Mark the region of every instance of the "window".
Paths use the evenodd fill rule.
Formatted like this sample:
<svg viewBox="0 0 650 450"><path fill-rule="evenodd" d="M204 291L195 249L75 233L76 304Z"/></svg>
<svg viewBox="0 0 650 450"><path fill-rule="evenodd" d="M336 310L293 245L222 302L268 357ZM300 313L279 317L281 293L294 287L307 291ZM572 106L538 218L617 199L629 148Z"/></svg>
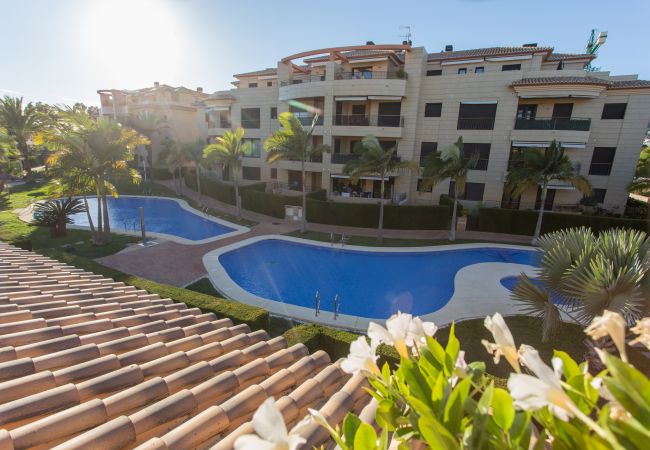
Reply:
<svg viewBox="0 0 650 450"><path fill-rule="evenodd" d="M258 167L249 167L243 166L242 169L242 175L243 179L248 180L252 180L259 181L261 178L261 169Z"/></svg>
<svg viewBox="0 0 650 450"><path fill-rule="evenodd" d="M421 144L420 163L420 167L424 166L424 163L427 157L437 151L437 142L422 142Z"/></svg>
<svg viewBox="0 0 650 450"><path fill-rule="evenodd" d="M273 119L277 119L277 107L271 107L270 110L270 118Z"/></svg>
<svg viewBox="0 0 650 450"><path fill-rule="evenodd" d="M271 168L270 178L273 179L277 179L277 168Z"/></svg>
<svg viewBox="0 0 650 450"><path fill-rule="evenodd" d="M493 129L497 107L497 103L483 103L478 102L474 103L460 103L459 114L457 129L463 129L484 130Z"/></svg>
<svg viewBox="0 0 650 450"><path fill-rule="evenodd" d="M438 76L442 75L442 70L440 69L436 69L438 70L427 70L426 75L427 76Z"/></svg>
<svg viewBox="0 0 650 450"><path fill-rule="evenodd" d="M260 108L241 108L241 126L244 128L255 128L260 129Z"/></svg>
<svg viewBox="0 0 650 450"><path fill-rule="evenodd" d="M243 138L241 143L251 143L253 147L252 153L244 155L245 157L254 158L259 158L261 155L261 147L262 149L261 139L253 138Z"/></svg>
<svg viewBox="0 0 650 450"><path fill-rule="evenodd" d="M464 193L458 197L459 200L482 201L484 192L485 184L481 183L466 182L465 189ZM455 195L455 182L451 181L450 183L448 195L453 199Z"/></svg>
<svg viewBox="0 0 650 450"><path fill-rule="evenodd" d="M570 118L572 114L573 107L573 103L556 103L553 108L552 118Z"/></svg>
<svg viewBox="0 0 650 450"><path fill-rule="evenodd" d="M458 74L465 75L463 74L467 74L467 68L459 68L458 70Z"/></svg>
<svg viewBox="0 0 650 450"><path fill-rule="evenodd" d="M273 85L274 84L270 81L267 82L267 87L272 87Z"/></svg>
<svg viewBox="0 0 650 450"><path fill-rule="evenodd" d="M627 105L626 103L609 103L604 105L602 113L601 119L624 119L625 114Z"/></svg>
<svg viewBox="0 0 650 450"><path fill-rule="evenodd" d="M256 88L258 87L258 83L249 83L248 86L250 88Z"/></svg>
<svg viewBox="0 0 650 450"><path fill-rule="evenodd" d="M531 120L535 118L536 114L537 104L519 104L517 111L517 119L526 120Z"/></svg>
<svg viewBox="0 0 650 450"><path fill-rule="evenodd" d="M422 186L423 180L422 178L418 178L417 185L417 191L420 192L429 192L429 193L433 191L433 185L429 185L429 186L423 189Z"/></svg>
<svg viewBox="0 0 650 450"><path fill-rule="evenodd" d="M616 147L595 147L593 154L589 171L589 175L610 175L612 165L616 151Z"/></svg>
<svg viewBox="0 0 650 450"><path fill-rule="evenodd" d="M521 70L521 64L507 64L502 66L502 71L516 71Z"/></svg>
<svg viewBox="0 0 650 450"><path fill-rule="evenodd" d="M476 73L484 73L484 67L480 66L482 67L476 67L474 71Z"/></svg>
<svg viewBox="0 0 650 450"><path fill-rule="evenodd" d="M290 82L292 82L292 84L300 84L304 81L301 79L294 79Z"/></svg>
<svg viewBox="0 0 650 450"><path fill-rule="evenodd" d="M229 128L231 127L230 116L229 118L230 112L228 111L219 111L219 127L222 128Z"/></svg>
<svg viewBox="0 0 650 450"><path fill-rule="evenodd" d="M479 170L486 171L488 167L489 155L490 155L491 143L465 143L463 150L464 155L463 156L466 161L470 159L473 154L477 152L479 154L479 158L476 165L473 170Z"/></svg>
<svg viewBox="0 0 650 450"><path fill-rule="evenodd" d="M605 202L604 201L607 189L597 188L593 188L592 191L592 195L583 197L582 202L584 204L588 204L591 202L593 202L597 204L601 204Z"/></svg>
<svg viewBox="0 0 650 450"><path fill-rule="evenodd" d="M425 112L424 116L427 117L441 117L441 111L442 103L426 103L425 108Z"/></svg>

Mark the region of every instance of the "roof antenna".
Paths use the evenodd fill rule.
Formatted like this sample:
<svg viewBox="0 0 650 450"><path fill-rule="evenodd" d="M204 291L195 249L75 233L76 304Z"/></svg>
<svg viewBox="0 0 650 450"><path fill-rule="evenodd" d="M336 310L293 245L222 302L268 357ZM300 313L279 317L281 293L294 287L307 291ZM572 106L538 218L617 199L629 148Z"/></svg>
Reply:
<svg viewBox="0 0 650 450"><path fill-rule="evenodd" d="M402 44L405 45L412 45L412 41L411 38L412 36L411 31L411 27L409 26L399 26L399 28L404 34L399 35L402 39Z"/></svg>
<svg viewBox="0 0 650 450"><path fill-rule="evenodd" d="M607 37L607 31L599 32L597 36L596 34L599 31L593 28L586 46L586 53L597 57L598 50L601 46L605 44ZM599 69L601 68L592 66L592 62L591 60L585 68L588 72L601 70Z"/></svg>

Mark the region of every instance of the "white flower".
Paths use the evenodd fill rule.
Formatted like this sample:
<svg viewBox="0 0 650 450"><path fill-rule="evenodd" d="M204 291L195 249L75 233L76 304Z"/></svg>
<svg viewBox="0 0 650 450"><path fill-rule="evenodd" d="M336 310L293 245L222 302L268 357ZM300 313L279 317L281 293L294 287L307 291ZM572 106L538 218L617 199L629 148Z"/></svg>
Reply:
<svg viewBox="0 0 650 450"><path fill-rule="evenodd" d="M501 314L495 313L492 317L488 316L485 318L484 325L493 335L495 343L488 342L487 340L482 340L481 342L489 353L494 355L494 363L498 365L501 355L503 355L516 372L520 372L517 350L512 335Z"/></svg>
<svg viewBox="0 0 650 450"><path fill-rule="evenodd" d="M380 375L379 369L376 363L377 359L376 350L378 342L371 340L370 345L364 336L360 336L350 345L350 352L347 358L344 359L341 364L341 369L345 372L355 374L360 371L366 371L376 375Z"/></svg>
<svg viewBox="0 0 650 450"><path fill-rule="evenodd" d="M558 373L561 372L561 360L554 358L554 370L543 362L535 349L529 346L521 346L520 357L524 365L533 372L535 376L523 374L511 374L508 381L508 387L516 407L525 410L533 411L546 407L559 419L566 421L575 414L577 408L562 387Z"/></svg>
<svg viewBox="0 0 650 450"><path fill-rule="evenodd" d="M411 314L403 313L399 312L386 320L386 328L374 322L370 323L368 329L368 336L374 341L394 346L400 355L404 357L408 357L407 347L420 347L426 345L426 336L432 336L436 333L437 329L436 325L431 322L424 322L418 317L413 318Z"/></svg>
<svg viewBox="0 0 650 450"><path fill-rule="evenodd" d="M464 358L466 352L460 350L458 354L453 373L450 379L450 384L451 382L452 387L455 386L459 378L463 379L467 377L467 365Z"/></svg>
<svg viewBox="0 0 650 450"><path fill-rule="evenodd" d="M625 326L626 326L624 318L619 314L611 311L605 310L602 316L595 317L590 325L585 329L585 333L593 339L599 339L609 335L616 347L623 360L627 362L627 358L625 346Z"/></svg>
<svg viewBox="0 0 650 450"><path fill-rule="evenodd" d="M631 328L631 331L638 335L634 340L630 341L630 345L634 345L640 343L650 350L650 317L647 317L637 321L635 326Z"/></svg>
<svg viewBox="0 0 650 450"><path fill-rule="evenodd" d="M273 397L270 397L262 403L253 416L252 422L256 435L250 434L238 437L234 445L235 450L294 450L300 448L307 440L300 435L300 432L308 425L311 419L309 418L300 422L288 433L283 417L277 407Z"/></svg>

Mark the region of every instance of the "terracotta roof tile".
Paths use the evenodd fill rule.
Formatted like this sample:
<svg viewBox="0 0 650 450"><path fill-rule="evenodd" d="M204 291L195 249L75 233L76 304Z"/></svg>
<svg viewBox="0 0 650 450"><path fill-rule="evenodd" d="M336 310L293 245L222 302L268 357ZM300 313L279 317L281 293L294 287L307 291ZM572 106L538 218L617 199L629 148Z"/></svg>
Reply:
<svg viewBox="0 0 650 450"><path fill-rule="evenodd" d="M559 76L553 77L544 77L526 78L514 81L511 85L514 86L537 85L566 84L581 84L602 85L607 86L612 83L602 78L587 76L582 77L574 76L567 76L565 77Z"/></svg>
<svg viewBox="0 0 650 450"><path fill-rule="evenodd" d="M552 52L546 59L546 61L556 61L570 59L595 59L597 55L581 53L583 54L558 53Z"/></svg>
<svg viewBox="0 0 650 450"><path fill-rule="evenodd" d="M0 448L56 447L66 449L96 447L101 439L102 447L122 447L165 448L192 443L206 447L223 443L230 449L237 433L250 428L249 420L261 402L274 395L289 424L307 415L307 407L319 408L337 398L331 417L338 417L339 410L350 405L359 411L371 413L360 404L367 395L360 390L358 381L344 385L349 377L321 351L309 355L306 347L301 344L288 348L283 337L271 338L262 330L251 332L247 325L235 325L230 321L142 290L0 243Z"/></svg>
<svg viewBox="0 0 650 450"><path fill-rule="evenodd" d="M237 78L244 77L251 77L258 76L273 75L277 74L277 68L268 68L264 69L250 72L241 73L233 75L233 76Z"/></svg>
<svg viewBox="0 0 650 450"><path fill-rule="evenodd" d="M619 89L642 88L650 88L650 80L631 80L627 81L612 81L610 85L609 89Z"/></svg>
<svg viewBox="0 0 650 450"><path fill-rule="evenodd" d="M428 53L428 61L440 61L454 59L462 59L482 57L496 57L522 55L537 53L544 53L551 54L553 47L489 47L491 48L486 48L433 53Z"/></svg>

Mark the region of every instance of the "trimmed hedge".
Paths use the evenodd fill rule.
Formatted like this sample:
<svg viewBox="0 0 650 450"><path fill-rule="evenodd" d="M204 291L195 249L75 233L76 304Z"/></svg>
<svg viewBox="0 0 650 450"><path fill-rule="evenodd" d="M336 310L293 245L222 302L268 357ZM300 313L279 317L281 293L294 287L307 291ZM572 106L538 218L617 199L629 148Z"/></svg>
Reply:
<svg viewBox="0 0 650 450"><path fill-rule="evenodd" d="M155 180L168 180L172 179L172 175L170 171L166 168L155 167L150 170Z"/></svg>
<svg viewBox="0 0 650 450"><path fill-rule="evenodd" d="M249 189L242 192L242 208L259 213L274 217L281 218L285 218L285 205L295 205L297 206L302 204L302 196L277 195Z"/></svg>
<svg viewBox="0 0 650 450"><path fill-rule="evenodd" d="M650 221L646 220L587 215L571 214L552 212L544 212L541 232L546 233L562 229L585 226L596 232L611 228L628 228L646 231L650 230ZM538 211L519 210L496 208L479 208L478 221L475 230L479 231L527 235L533 235L538 215Z"/></svg>
<svg viewBox="0 0 650 450"><path fill-rule="evenodd" d="M313 200L308 200L307 209L307 220L312 223L369 228L377 228L379 217L379 204L361 203L362 204ZM445 206L393 205L385 205L384 212L384 229L424 229L431 230L448 228L449 208Z"/></svg>
<svg viewBox="0 0 650 450"><path fill-rule="evenodd" d="M310 353L320 350L325 351L333 361L345 357L349 354L350 344L361 335L350 332L335 329L320 325L312 324L301 324L287 331L283 335L287 341L289 346L299 343L303 343L309 349ZM385 361L394 367L399 361L399 357L394 348L382 345L378 348L379 362L380 368Z"/></svg>
<svg viewBox="0 0 650 450"><path fill-rule="evenodd" d="M202 176L201 179L201 186L202 194L215 199L219 201L233 205L235 204L235 192L233 185ZM187 171L184 176L185 184L187 187L195 191L198 189L195 171ZM240 186L239 190L242 197L244 192L248 190L254 190L263 192L265 190L266 184L262 182L241 186Z"/></svg>
<svg viewBox="0 0 650 450"><path fill-rule="evenodd" d="M190 307L198 307L204 312L211 312L220 317L230 318L235 324L244 323L254 330L259 329L269 330L269 312L262 308L255 307L234 301L160 283L135 276L104 266L92 260L83 258L67 253L55 251L51 252L42 252L47 256L54 258L60 261L94 273L102 275L113 279L159 295L163 298L170 298L175 301L185 303Z"/></svg>

